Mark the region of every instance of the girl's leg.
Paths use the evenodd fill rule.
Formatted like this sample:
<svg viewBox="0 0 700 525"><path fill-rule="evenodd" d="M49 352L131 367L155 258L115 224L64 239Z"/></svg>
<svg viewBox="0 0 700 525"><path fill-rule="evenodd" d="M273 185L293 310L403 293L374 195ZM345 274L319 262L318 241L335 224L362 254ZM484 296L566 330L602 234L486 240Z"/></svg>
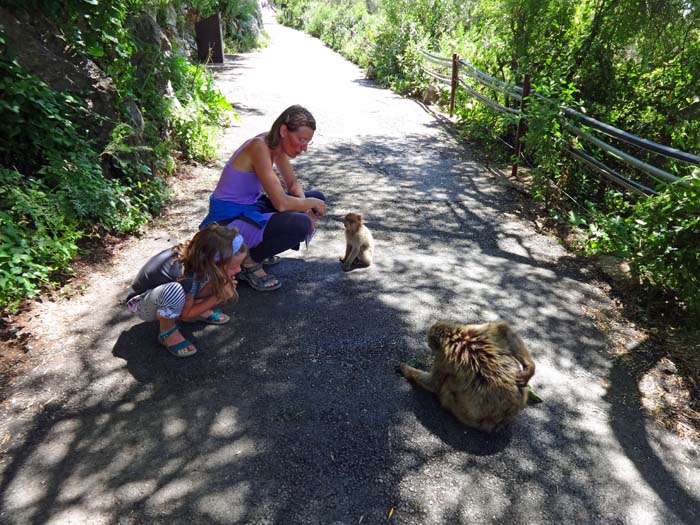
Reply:
<svg viewBox="0 0 700 525"><path fill-rule="evenodd" d="M159 340L170 349L178 349L170 352L180 356L186 356L194 354L197 349L193 344L185 345L181 344L186 340L176 327L185 303L185 293L180 283L172 282L157 287L142 294L138 306L137 314L144 320L148 321L159 320Z"/></svg>
<svg viewBox="0 0 700 525"><path fill-rule="evenodd" d="M168 348L170 352L179 357L186 357L197 353L197 348L183 336L177 327L177 320L168 318L159 318L159 341ZM185 346L185 342L190 343ZM168 334L164 337L162 336Z"/></svg>

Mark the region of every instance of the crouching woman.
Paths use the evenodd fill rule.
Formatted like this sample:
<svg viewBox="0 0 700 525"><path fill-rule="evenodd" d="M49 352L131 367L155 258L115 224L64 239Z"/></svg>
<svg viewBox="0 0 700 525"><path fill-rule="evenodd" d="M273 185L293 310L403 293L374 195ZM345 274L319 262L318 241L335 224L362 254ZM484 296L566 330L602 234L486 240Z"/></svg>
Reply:
<svg viewBox="0 0 700 525"><path fill-rule="evenodd" d="M178 321L199 321L211 324L223 324L229 321L229 317L214 307L229 300L238 298L235 276L241 269L241 263L249 253L237 228L229 228L216 224L211 224L195 234L192 240L169 248L150 258L137 274L127 298L127 307L145 321L159 321L158 341L177 357L189 357L197 352L196 346L180 333Z"/></svg>

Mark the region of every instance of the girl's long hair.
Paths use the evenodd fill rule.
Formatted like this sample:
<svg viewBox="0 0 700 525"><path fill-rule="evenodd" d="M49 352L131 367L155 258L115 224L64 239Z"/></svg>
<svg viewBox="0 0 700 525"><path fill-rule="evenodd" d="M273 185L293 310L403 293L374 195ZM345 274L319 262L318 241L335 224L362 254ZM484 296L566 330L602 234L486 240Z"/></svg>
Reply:
<svg viewBox="0 0 700 525"><path fill-rule="evenodd" d="M267 143L270 148L275 148L281 143L280 127L284 123L289 131L296 131L301 127L307 127L316 130L316 122L313 116L307 109L300 105L292 105L283 111L275 121L272 126L266 138Z"/></svg>
<svg viewBox="0 0 700 525"><path fill-rule="evenodd" d="M205 279L210 283L217 298L222 302L225 297L224 290L232 279L228 274L227 268L233 255L232 248L232 242L239 232L235 227L230 228L215 223L208 225L195 234L191 241L178 245L176 249L178 256L184 267L184 274L195 274L201 279ZM247 249L244 243L235 255L247 253ZM235 302L239 298L236 291L231 299Z"/></svg>

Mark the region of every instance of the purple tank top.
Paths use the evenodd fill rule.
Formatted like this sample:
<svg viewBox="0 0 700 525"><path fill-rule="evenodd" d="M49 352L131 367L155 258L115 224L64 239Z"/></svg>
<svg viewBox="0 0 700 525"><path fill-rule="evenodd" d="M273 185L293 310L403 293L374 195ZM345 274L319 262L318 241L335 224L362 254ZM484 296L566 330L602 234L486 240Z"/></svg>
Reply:
<svg viewBox="0 0 700 525"><path fill-rule="evenodd" d="M246 141L236 150L225 165L218 183L212 195L215 198L240 204L253 204L263 195L262 186L255 172L254 171L246 172L239 171L232 166L233 162L244 148L253 140L264 140L260 137L254 137Z"/></svg>

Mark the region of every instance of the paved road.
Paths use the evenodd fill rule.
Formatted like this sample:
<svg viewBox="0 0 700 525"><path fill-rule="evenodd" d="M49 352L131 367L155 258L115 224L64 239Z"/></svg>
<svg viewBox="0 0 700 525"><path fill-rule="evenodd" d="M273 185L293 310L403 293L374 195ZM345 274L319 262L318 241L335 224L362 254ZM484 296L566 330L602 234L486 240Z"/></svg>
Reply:
<svg viewBox="0 0 700 525"><path fill-rule="evenodd" d="M616 343L602 335L584 311L606 309L606 299L592 284L591 273L548 238L519 216L517 193L505 180L482 167L421 105L364 81L362 72L314 39L268 21L271 44L262 51L230 57L216 69L217 81L237 109L242 121L227 131L223 159L245 138L265 129L285 106L298 102L311 109L319 124L312 148L294 164L305 186L327 192L330 212L308 250L289 252L275 271L285 285L278 293L258 294L242 285L240 303L225 309L234 319L225 327L190 325L201 354L189 360L175 360L155 344L154 327L137 321L119 306L118 299L144 257L194 232L222 163L199 170L162 225L123 247L107 268L95 274L84 294L59 305L46 304L36 327L44 332L47 347L34 350L36 367L16 384L0 415L0 522L10 524L54 523L439 524L508 523L700 524L700 461L686 445L643 418L635 381L611 350ZM399 360L429 361L424 332L438 317L470 322L505 319L517 326L539 366L532 383L545 403L527 408L509 428L494 437L462 428L429 394L415 390L393 371ZM337 259L344 251L338 218L348 211L362 211L378 242L374 267L343 275ZM56 323L58 308L70 309L71 323Z"/></svg>

